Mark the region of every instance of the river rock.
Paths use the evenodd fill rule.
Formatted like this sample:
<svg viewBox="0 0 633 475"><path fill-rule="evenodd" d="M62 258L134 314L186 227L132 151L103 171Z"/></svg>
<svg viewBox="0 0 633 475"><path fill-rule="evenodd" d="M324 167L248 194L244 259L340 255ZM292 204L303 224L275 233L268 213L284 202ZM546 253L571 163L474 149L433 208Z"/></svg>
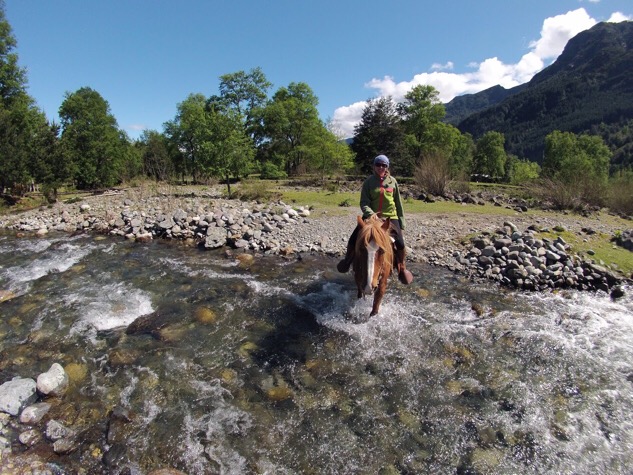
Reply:
<svg viewBox="0 0 633 475"><path fill-rule="evenodd" d="M227 240L227 233L225 228L221 227L208 227L206 233L206 237L204 243L204 247L209 249L213 249L221 247L225 245Z"/></svg>
<svg viewBox="0 0 633 475"><path fill-rule="evenodd" d="M76 435L75 431L65 426L56 420L51 420L47 423L45 433L47 438L52 441L57 441L64 438L70 438Z"/></svg>
<svg viewBox="0 0 633 475"><path fill-rule="evenodd" d="M147 475L187 475L187 474L181 471L175 469L169 468L164 468L162 469L154 470L148 473Z"/></svg>
<svg viewBox="0 0 633 475"><path fill-rule="evenodd" d="M28 447L32 446L38 443L42 438L41 434L38 430L34 429L30 429L21 433L18 438L20 442Z"/></svg>
<svg viewBox="0 0 633 475"><path fill-rule="evenodd" d="M0 411L7 413L14 416L18 415L21 409L27 406L35 401L37 397L36 387L36 383L34 379L17 377L0 385Z"/></svg>
<svg viewBox="0 0 633 475"><path fill-rule="evenodd" d="M537 239L533 236L533 230L529 228L526 232L520 233L512 223L506 222L502 230L497 231L498 236L491 240L486 236L473 237L470 242L470 248L464 256L459 255L455 256L458 263L472 270L471 277L478 277L496 280L504 285L527 290L541 290L557 288L570 288L582 290L598 290L606 292L621 283L621 279L604 267L571 254L571 248L561 236L554 241ZM614 295L618 295L617 288Z"/></svg>
<svg viewBox="0 0 633 475"><path fill-rule="evenodd" d="M58 363L53 363L50 369L46 372L39 375L37 379L37 389L41 394L55 396L62 396L68 388L69 378L62 366Z"/></svg>
<svg viewBox="0 0 633 475"><path fill-rule="evenodd" d="M61 455L65 455L71 453L77 449L80 445L78 440L74 437L66 437L68 438L63 438L55 441L53 445L53 451L57 454Z"/></svg>
<svg viewBox="0 0 633 475"><path fill-rule="evenodd" d="M170 315L157 312L153 312L153 313L141 316L135 319L126 329L126 334L130 335L141 334L149 334L157 338L159 331L163 329L173 322Z"/></svg>
<svg viewBox="0 0 633 475"><path fill-rule="evenodd" d="M29 406L23 409L22 413L20 415L20 422L24 424L30 425L38 423L49 411L52 406L48 403L44 402L40 402Z"/></svg>
<svg viewBox="0 0 633 475"><path fill-rule="evenodd" d="M0 302L2 302L10 300L16 297L16 295L14 292L7 290L0 290Z"/></svg>

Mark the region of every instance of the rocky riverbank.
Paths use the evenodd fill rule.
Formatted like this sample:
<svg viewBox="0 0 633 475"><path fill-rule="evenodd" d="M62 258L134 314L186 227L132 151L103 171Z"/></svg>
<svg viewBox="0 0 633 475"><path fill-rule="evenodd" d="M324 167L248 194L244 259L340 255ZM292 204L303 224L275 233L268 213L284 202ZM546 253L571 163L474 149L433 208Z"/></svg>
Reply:
<svg viewBox="0 0 633 475"><path fill-rule="evenodd" d="M201 246L209 249L227 247L236 251L280 255L316 253L337 257L344 253L347 240L355 225L356 207L341 208L335 215L322 210L296 206L280 201L265 203L222 199L217 191L150 194L145 195L139 190L132 189L85 197L74 203L59 203L18 214L0 217L0 227L17 232L45 235L51 232L91 232L114 235L141 242L157 239L177 240L192 246ZM608 291L620 285L624 276L600 262L575 255L573 249L561 239L554 241L538 238L538 233L555 229L563 229L584 237L597 233L613 236L618 232L624 236L628 231L615 227L597 213L594 217L557 213L541 214L537 217L517 210L511 218L472 212L480 203L463 203L464 213L439 215L424 213L407 215L406 236L409 260L448 268L472 277L496 280L501 284L529 290L544 290L550 288L570 288Z"/></svg>

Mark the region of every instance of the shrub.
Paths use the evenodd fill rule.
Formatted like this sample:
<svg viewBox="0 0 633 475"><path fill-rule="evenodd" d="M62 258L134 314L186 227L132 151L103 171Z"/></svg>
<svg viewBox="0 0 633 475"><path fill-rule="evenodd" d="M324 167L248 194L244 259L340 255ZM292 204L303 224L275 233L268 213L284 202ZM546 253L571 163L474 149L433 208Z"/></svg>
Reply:
<svg viewBox="0 0 633 475"><path fill-rule="evenodd" d="M435 152L425 156L419 164L415 167L414 174L414 179L417 186L423 191L436 195L443 196L447 190L449 184L451 180L451 176L448 158L443 153Z"/></svg>
<svg viewBox="0 0 633 475"><path fill-rule="evenodd" d="M540 179L537 183L530 187L532 194L543 201L548 202L556 209L562 210L567 209L579 211L585 209L587 205L592 206L605 206L606 186L597 180L588 180L580 177L576 180L568 180L564 181L560 179L544 178Z"/></svg>
<svg viewBox="0 0 633 475"><path fill-rule="evenodd" d="M258 180L243 180L232 194L231 198L247 201L270 201L274 199L278 199L282 196L277 192L268 189L266 182Z"/></svg>
<svg viewBox="0 0 633 475"><path fill-rule="evenodd" d="M633 171L627 170L615 177L610 181L608 204L610 209L615 212L633 216Z"/></svg>
<svg viewBox="0 0 633 475"><path fill-rule="evenodd" d="M273 180L280 179L284 179L288 176L286 172L282 170L276 165L270 162L265 162L261 167L261 173L260 175L262 179L269 179Z"/></svg>

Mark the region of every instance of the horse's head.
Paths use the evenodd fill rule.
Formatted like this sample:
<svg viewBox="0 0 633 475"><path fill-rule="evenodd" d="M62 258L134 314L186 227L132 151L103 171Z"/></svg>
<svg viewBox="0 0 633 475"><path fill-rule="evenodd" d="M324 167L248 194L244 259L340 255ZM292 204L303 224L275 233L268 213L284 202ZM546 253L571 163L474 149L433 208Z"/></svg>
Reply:
<svg viewBox="0 0 633 475"><path fill-rule="evenodd" d="M359 294L368 295L374 292L381 283L386 287L386 281L391 273L393 260L393 250L392 243L389 233L389 220L383 221L374 217L364 221L359 215L357 219L360 228L355 249L354 272Z"/></svg>

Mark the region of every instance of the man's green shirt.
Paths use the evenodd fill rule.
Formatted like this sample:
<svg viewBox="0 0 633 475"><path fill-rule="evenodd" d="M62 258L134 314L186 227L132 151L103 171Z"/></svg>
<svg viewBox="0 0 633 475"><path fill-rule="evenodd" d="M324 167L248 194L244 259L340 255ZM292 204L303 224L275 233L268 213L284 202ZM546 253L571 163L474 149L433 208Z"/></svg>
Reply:
<svg viewBox="0 0 633 475"><path fill-rule="evenodd" d="M380 216L384 218L399 219L401 229L404 230L405 226L404 214L401 199L397 182L395 178L389 175L382 181L377 175L371 175L364 182L361 190L360 205L363 215L365 219L376 213L380 212ZM382 204L381 201L381 193L382 195Z"/></svg>

